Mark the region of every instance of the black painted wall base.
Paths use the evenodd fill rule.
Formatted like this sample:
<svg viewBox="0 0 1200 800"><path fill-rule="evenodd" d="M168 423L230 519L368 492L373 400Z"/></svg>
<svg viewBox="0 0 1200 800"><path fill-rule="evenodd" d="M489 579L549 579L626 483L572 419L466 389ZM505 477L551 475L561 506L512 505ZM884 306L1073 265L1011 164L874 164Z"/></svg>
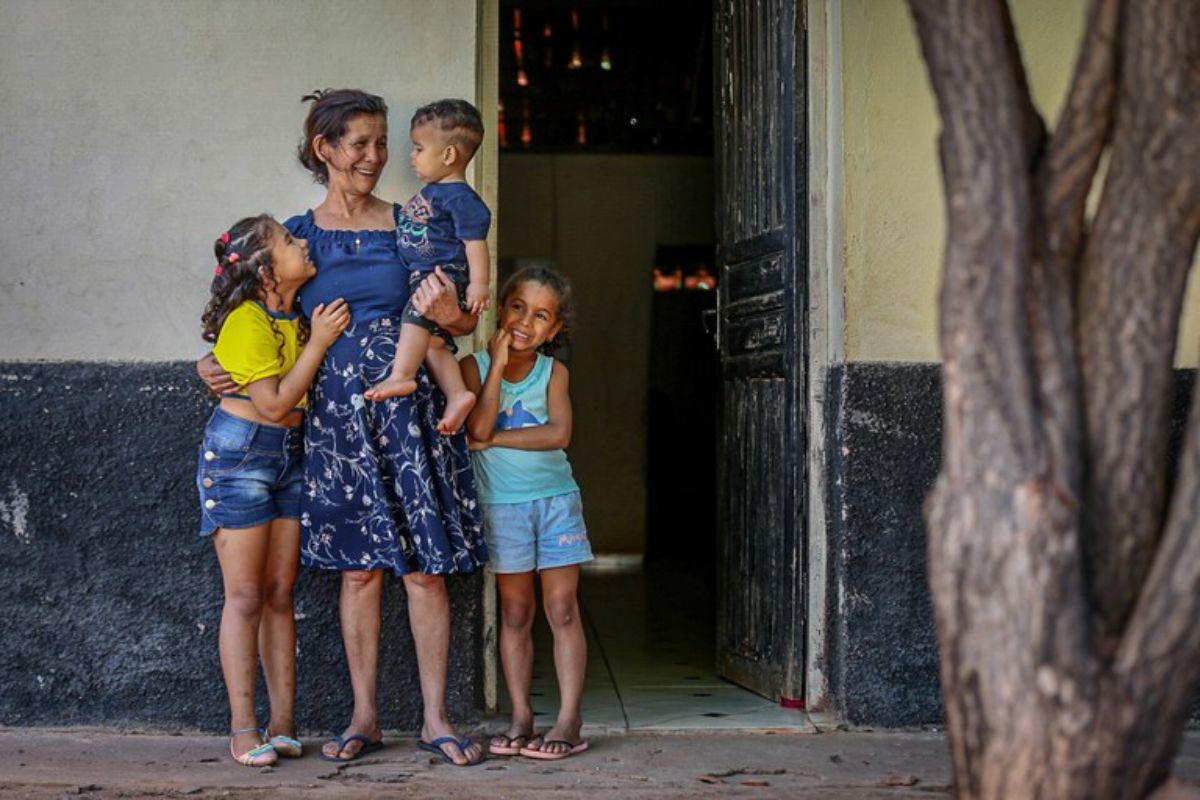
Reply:
<svg viewBox="0 0 1200 800"><path fill-rule="evenodd" d="M228 709L218 660L217 635L222 599L219 569L210 542L197 536L198 502L194 485L195 453L212 402L203 395L191 364L0 363L0 657L0 725L118 725L144 729L227 731ZM296 596L298 651L297 725L304 732L340 731L350 720L351 699L337 616L338 574L301 569ZM389 578L385 593L379 693L381 722L388 729L416 730L421 722L421 698L404 594L399 579ZM449 578L453 616L448 703L452 717L462 722L476 717L482 705L482 576Z"/></svg>
<svg viewBox="0 0 1200 800"><path fill-rule="evenodd" d="M940 462L941 412L939 366L920 364L853 364L831 371L829 388L831 444L829 529L830 575L829 623L830 687L837 712L851 724L891 727L933 724L942 719L936 646L927 580L922 500L935 479Z"/></svg>
<svg viewBox="0 0 1200 800"><path fill-rule="evenodd" d="M940 367L935 364L849 364L831 371L829 389L830 470L828 519L830 525L828 618L829 622L830 686L835 711L851 724L885 727L937 724L942 721L936 640L926 573L925 528L921 507L940 467L942 409ZM1172 455L1181 443L1196 371L1178 371L1172 429Z"/></svg>

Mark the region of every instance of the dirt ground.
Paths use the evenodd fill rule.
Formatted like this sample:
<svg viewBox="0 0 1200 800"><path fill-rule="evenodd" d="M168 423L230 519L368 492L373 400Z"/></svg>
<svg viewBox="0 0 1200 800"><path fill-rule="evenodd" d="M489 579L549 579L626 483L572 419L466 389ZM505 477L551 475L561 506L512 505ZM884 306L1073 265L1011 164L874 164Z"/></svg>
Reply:
<svg viewBox="0 0 1200 800"><path fill-rule="evenodd" d="M944 738L939 732L836 732L820 734L764 733L663 735L628 734L592 737L589 751L555 763L519 758L494 758L470 769L452 767L418 750L412 737L388 737L386 749L344 766L323 761L317 756L320 740L307 740L304 758L282 761L273 768L253 769L234 764L227 755L225 740L213 737L126 734L109 730L37 730L0 728L0 798L235 798L253 800L269 798L451 798L593 798L600 793L606 798L929 798L949 795L950 773ZM1176 764L1176 775L1200 784L1200 735L1191 733Z"/></svg>

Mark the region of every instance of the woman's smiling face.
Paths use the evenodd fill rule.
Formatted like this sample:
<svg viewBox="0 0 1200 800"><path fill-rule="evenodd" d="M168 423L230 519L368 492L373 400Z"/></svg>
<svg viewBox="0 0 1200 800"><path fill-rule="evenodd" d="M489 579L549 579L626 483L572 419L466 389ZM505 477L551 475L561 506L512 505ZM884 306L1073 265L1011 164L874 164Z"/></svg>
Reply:
<svg viewBox="0 0 1200 800"><path fill-rule="evenodd" d="M377 115L361 114L351 119L337 144L322 140L318 149L328 168L330 188L357 194L368 195L372 193L388 160L387 137L388 133L386 118Z"/></svg>

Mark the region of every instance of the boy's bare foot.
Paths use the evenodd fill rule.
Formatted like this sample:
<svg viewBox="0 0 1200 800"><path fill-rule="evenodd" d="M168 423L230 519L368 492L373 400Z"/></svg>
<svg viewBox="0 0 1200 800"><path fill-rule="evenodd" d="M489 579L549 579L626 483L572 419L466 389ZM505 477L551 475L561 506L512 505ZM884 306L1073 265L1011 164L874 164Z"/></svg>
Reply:
<svg viewBox="0 0 1200 800"><path fill-rule="evenodd" d="M415 393L417 389L417 382L413 379L407 379L395 376L391 376L385 380L364 392L364 396L367 400L380 401L391 397L406 396Z"/></svg>
<svg viewBox="0 0 1200 800"><path fill-rule="evenodd" d="M448 398L443 417L438 421L437 430L443 435L454 435L464 424L466 419L476 402L476 396L471 391L462 391L456 395Z"/></svg>

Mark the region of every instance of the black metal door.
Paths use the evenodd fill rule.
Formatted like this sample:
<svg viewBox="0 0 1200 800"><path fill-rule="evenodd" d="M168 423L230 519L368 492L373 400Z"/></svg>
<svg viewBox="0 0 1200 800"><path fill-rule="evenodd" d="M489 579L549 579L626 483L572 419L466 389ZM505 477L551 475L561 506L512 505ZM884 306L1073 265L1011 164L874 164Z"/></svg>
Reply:
<svg viewBox="0 0 1200 800"><path fill-rule="evenodd" d="M804 132L805 120L803 0L716 0L717 184L718 263L721 269L717 336L722 366L722 412L718 471L720 520L718 547L718 668L723 676L772 699L804 697L805 505L805 340L806 256Z"/></svg>

